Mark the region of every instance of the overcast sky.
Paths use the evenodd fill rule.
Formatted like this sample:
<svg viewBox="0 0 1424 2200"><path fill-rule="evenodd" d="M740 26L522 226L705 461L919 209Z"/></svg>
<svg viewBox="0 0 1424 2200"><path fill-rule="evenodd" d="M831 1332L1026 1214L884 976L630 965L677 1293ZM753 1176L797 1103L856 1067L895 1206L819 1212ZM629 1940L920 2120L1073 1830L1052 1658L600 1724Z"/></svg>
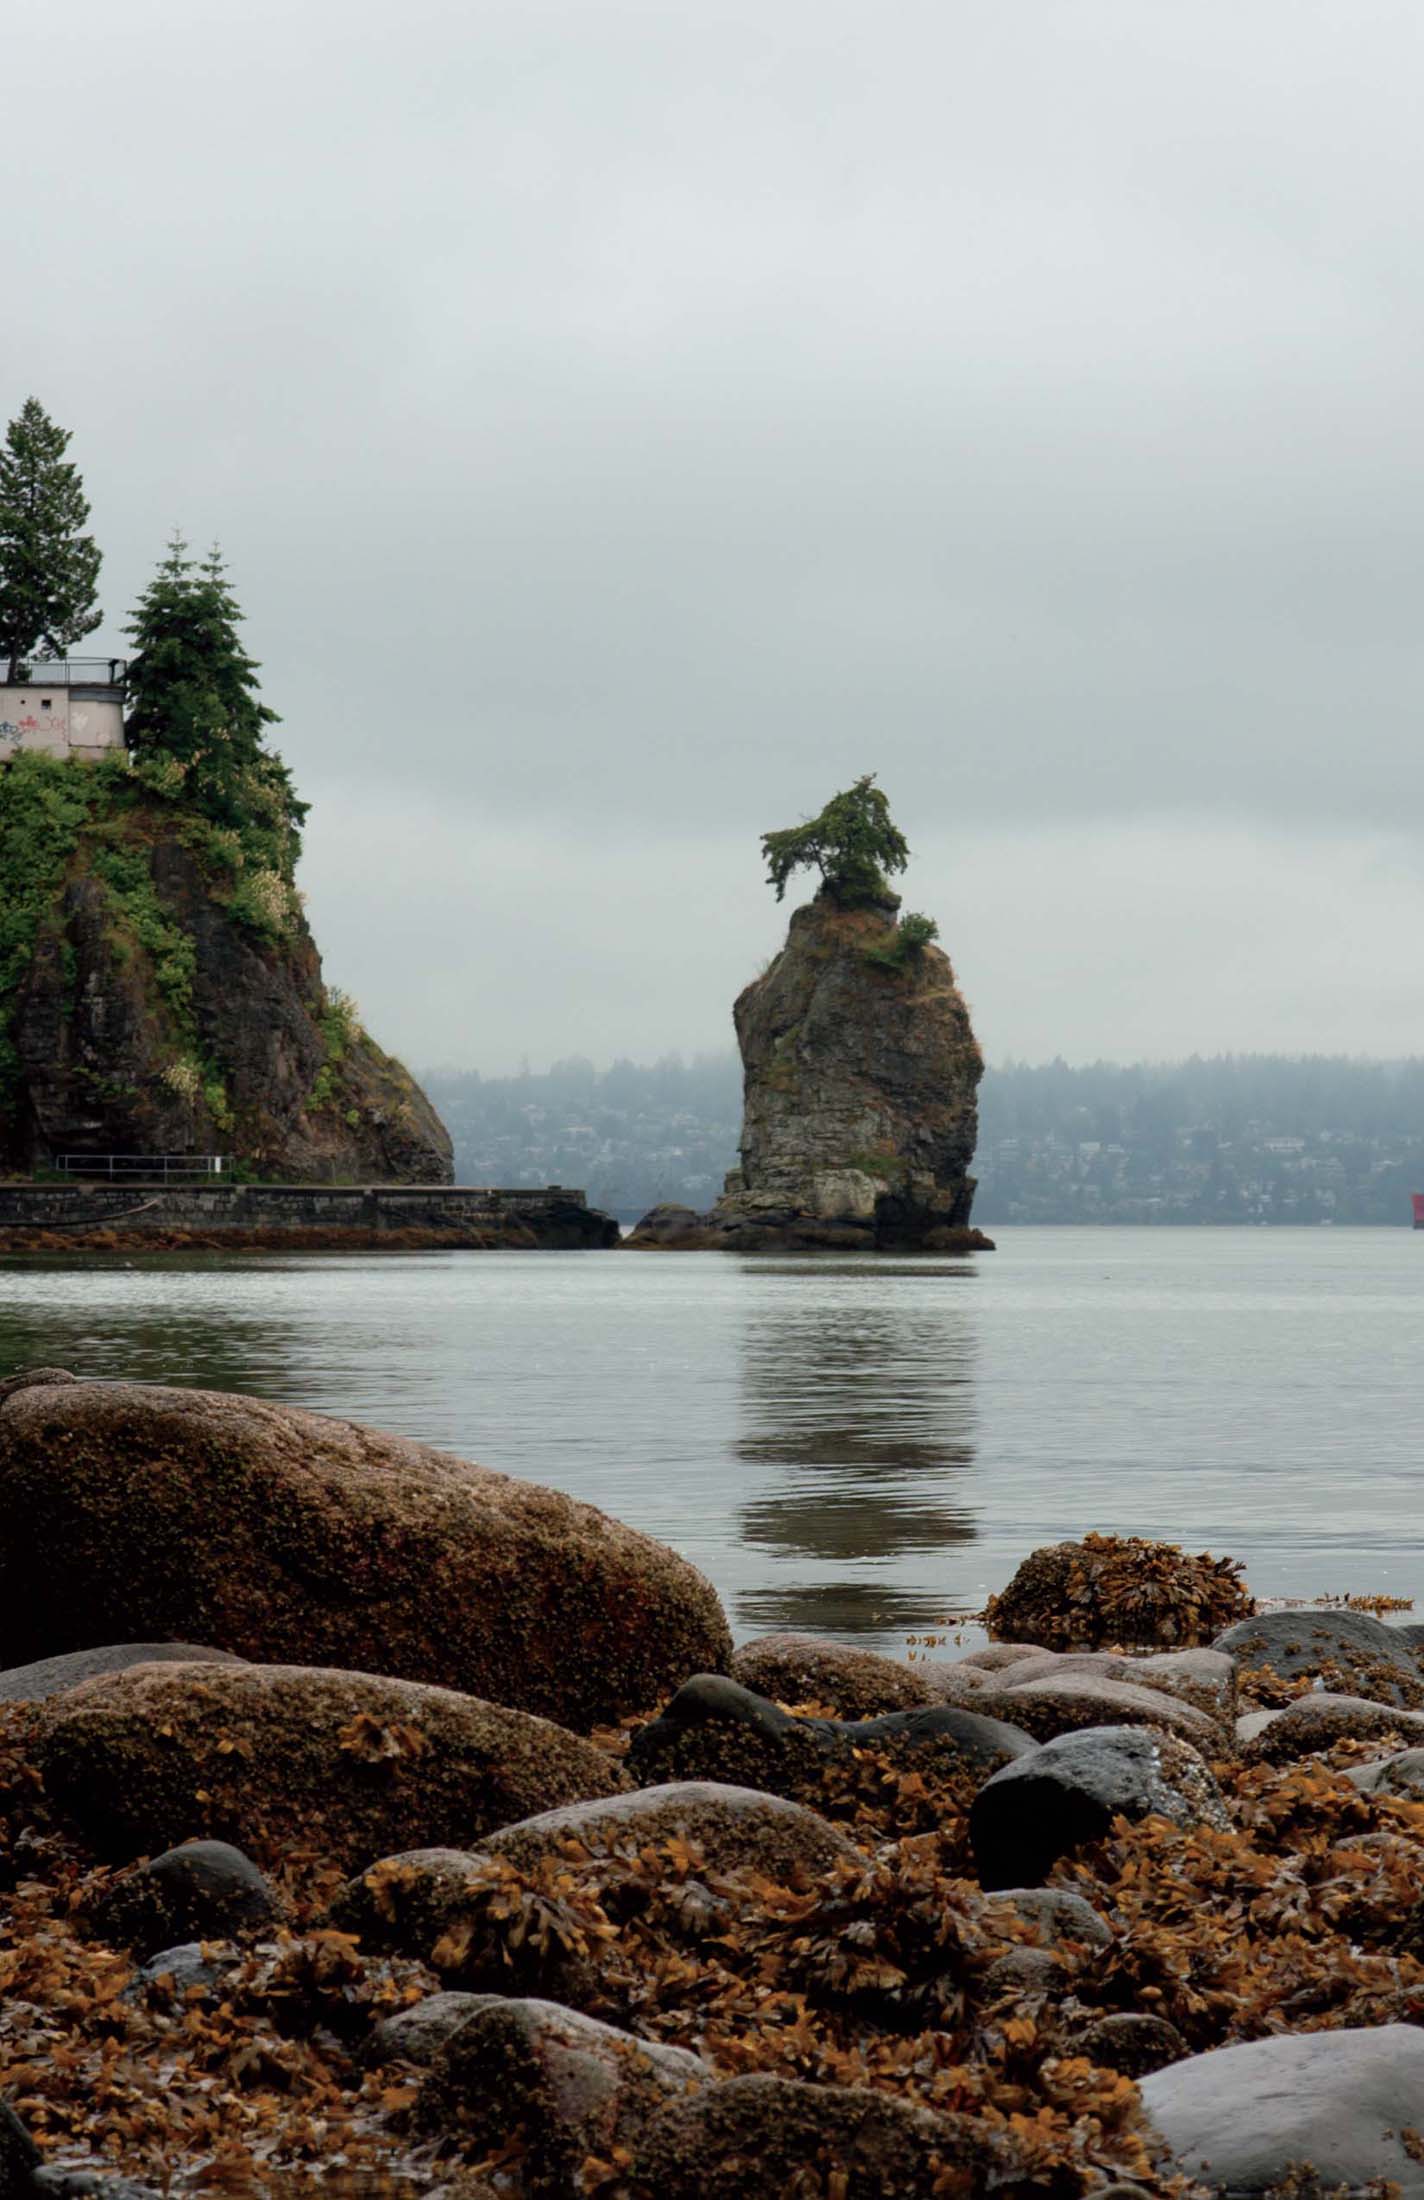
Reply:
<svg viewBox="0 0 1424 2200"><path fill-rule="evenodd" d="M68 0L6 21L5 418L33 391L73 434L105 557L106 649L174 526L224 545L285 753L313 806L303 876L329 977L355 993L376 1036L417 1064L510 1065L728 1045L731 998L782 936L756 842L874 769L915 852L906 904L937 915L990 1058L1131 1058L1227 1049L1424 1050L1424 132L1424 17L1415 0L857 0L122 0Z"/></svg>

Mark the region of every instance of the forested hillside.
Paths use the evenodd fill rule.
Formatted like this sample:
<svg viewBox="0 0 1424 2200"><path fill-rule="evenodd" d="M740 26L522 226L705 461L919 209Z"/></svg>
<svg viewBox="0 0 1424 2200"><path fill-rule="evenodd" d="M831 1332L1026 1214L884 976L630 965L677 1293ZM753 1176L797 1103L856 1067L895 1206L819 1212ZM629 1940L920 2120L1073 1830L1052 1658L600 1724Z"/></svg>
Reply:
<svg viewBox="0 0 1424 2200"><path fill-rule="evenodd" d="M1388 1064L1322 1057L1241 1056L1191 1060L1178 1065L1007 1065L987 1071L981 1090L975 1221L1408 1223L1410 1191L1424 1188L1424 1059ZM424 1082L454 1137L457 1175L462 1181L584 1185L593 1201L631 1219L662 1199L706 1207L735 1159L740 1120L740 1071L731 1053L641 1066L622 1060L603 1073L577 1057L540 1074L483 1080L477 1073L431 1072Z"/></svg>

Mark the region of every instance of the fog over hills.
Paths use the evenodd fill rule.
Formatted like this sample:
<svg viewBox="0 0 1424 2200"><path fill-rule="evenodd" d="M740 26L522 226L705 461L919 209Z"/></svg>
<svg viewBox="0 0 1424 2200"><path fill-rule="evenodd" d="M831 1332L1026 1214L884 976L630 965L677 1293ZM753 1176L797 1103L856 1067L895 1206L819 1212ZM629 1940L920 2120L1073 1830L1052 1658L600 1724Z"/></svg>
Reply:
<svg viewBox="0 0 1424 2200"><path fill-rule="evenodd" d="M1424 1187L1424 1058L1376 1063L1345 1058L1238 1055L1165 1064L1005 1064L987 1071L981 1091L975 1220L985 1223L1409 1223L1409 1192ZM422 1080L453 1134L459 1181L514 1185L558 1182L585 1187L592 1201L630 1220L661 1200L706 1207L735 1159L741 1112L740 1068L735 1055L726 1053L640 1065L622 1059L603 1072L581 1056L561 1061L545 1072L486 1079L473 1072L431 1070Z"/></svg>

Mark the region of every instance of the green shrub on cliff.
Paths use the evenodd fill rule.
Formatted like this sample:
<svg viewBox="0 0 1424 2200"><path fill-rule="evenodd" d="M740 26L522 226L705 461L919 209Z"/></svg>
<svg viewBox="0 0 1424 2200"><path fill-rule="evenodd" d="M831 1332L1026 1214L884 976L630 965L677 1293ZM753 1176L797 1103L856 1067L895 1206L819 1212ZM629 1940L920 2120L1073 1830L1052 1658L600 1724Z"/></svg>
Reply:
<svg viewBox="0 0 1424 2200"><path fill-rule="evenodd" d="M894 970L903 970L918 960L924 948L939 936L937 921L921 913L911 912L902 917L885 942L865 948L866 959L878 967Z"/></svg>
<svg viewBox="0 0 1424 2200"><path fill-rule="evenodd" d="M889 892L887 873L905 871L909 857L908 845L891 818L887 799L871 773L832 798L818 815L795 827L763 834L761 848L768 867L767 876L780 902L792 873L803 867L819 870L826 894L846 908L882 900Z"/></svg>

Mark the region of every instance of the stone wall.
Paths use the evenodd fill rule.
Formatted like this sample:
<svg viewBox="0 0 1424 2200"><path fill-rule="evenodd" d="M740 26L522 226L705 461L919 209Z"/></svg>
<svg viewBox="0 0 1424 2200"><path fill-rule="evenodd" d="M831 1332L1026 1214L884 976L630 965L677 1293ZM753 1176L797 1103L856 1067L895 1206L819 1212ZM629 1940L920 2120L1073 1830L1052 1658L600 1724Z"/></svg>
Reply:
<svg viewBox="0 0 1424 2200"><path fill-rule="evenodd" d="M313 1233L357 1234L363 1239L405 1233L501 1238L597 1243L616 1240L616 1225L587 1206L584 1190L553 1186L540 1189L393 1185L341 1186L287 1184L151 1186L80 1183L0 1183L0 1247L7 1233L74 1233L77 1245L85 1231L118 1231L122 1236L188 1234L206 1237L231 1233L236 1240L287 1232L297 1239Z"/></svg>

